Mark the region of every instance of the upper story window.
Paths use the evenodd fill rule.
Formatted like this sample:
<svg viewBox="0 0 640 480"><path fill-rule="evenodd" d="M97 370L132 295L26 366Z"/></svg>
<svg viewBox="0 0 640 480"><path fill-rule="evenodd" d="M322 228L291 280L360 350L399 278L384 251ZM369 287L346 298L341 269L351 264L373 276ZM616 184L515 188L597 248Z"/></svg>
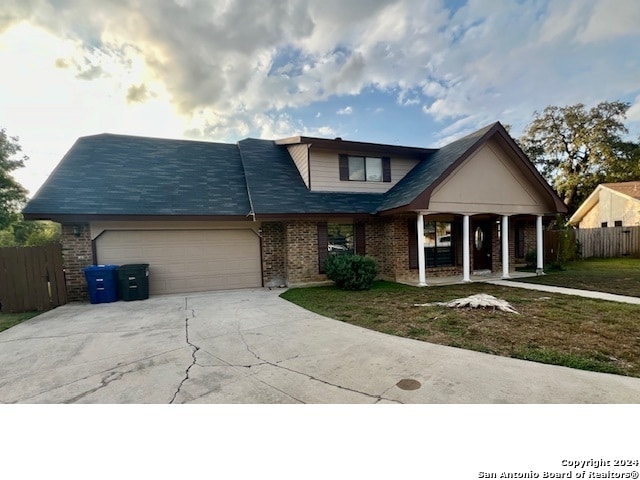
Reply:
<svg viewBox="0 0 640 480"><path fill-rule="evenodd" d="M390 157L374 157L346 155L340 155L340 180L347 181L387 182L391 182L391 178Z"/></svg>
<svg viewBox="0 0 640 480"><path fill-rule="evenodd" d="M349 180L354 181L371 181L382 182L382 159L380 158L371 157L349 156L348 158L349 172Z"/></svg>

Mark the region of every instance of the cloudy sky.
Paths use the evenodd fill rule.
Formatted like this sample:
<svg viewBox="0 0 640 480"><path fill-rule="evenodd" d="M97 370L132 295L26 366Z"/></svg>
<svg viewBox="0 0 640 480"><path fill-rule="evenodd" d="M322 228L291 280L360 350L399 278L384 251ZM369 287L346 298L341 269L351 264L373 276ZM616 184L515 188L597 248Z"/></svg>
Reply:
<svg viewBox="0 0 640 480"><path fill-rule="evenodd" d="M631 103L627 124L636 138L640 130L640 1L634 0L267 0L3 0L0 9L0 126L18 138L29 159L27 167L14 174L33 194L77 138L102 132L232 142L248 137L277 138L297 134L426 147L438 146L496 120L512 125L512 134L517 137L536 111L546 106L621 100Z"/></svg>

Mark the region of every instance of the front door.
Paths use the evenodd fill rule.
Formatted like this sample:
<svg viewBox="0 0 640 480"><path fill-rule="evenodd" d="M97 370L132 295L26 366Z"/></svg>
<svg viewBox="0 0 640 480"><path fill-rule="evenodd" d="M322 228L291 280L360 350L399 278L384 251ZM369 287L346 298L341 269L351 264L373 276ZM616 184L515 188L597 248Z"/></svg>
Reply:
<svg viewBox="0 0 640 480"><path fill-rule="evenodd" d="M491 243L492 245L491 234L492 221L481 221L475 223L472 236L473 248L473 256L474 262L473 266L474 270L491 270L492 265L491 258Z"/></svg>

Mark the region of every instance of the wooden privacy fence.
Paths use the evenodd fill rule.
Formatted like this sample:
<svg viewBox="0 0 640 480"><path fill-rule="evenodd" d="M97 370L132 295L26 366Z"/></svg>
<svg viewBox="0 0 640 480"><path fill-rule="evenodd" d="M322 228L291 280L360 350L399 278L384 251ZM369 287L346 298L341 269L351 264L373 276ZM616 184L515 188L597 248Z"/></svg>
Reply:
<svg viewBox="0 0 640 480"><path fill-rule="evenodd" d="M632 256L633 257L640 257L640 226L635 226L631 227L614 227L583 229L576 230L576 238L579 243L579 248L582 258L598 257L602 258Z"/></svg>
<svg viewBox="0 0 640 480"><path fill-rule="evenodd" d="M14 313L30 311L41 311L51 309L66 303L67 299L61 249L61 245L57 244L33 247L10 247L0 248L0 310L4 313Z"/></svg>
<svg viewBox="0 0 640 480"><path fill-rule="evenodd" d="M576 238L575 231L571 230L567 231L561 230L546 230L543 232L544 258L544 263L554 263L558 261L558 254L563 235L569 235L569 243L575 245ZM566 260L574 260L573 255L571 255Z"/></svg>

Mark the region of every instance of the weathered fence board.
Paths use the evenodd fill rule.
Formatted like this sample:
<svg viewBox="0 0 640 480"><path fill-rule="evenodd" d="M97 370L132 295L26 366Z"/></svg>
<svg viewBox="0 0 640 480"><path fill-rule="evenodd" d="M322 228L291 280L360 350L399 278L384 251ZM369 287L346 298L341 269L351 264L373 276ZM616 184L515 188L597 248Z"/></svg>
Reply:
<svg viewBox="0 0 640 480"><path fill-rule="evenodd" d="M561 230L547 230L543 232L544 260L547 263L553 263L559 260L558 256L562 237L563 235L568 234L571 242L576 242L576 237L575 232L572 230L567 231ZM574 260L573 255L571 255L566 260Z"/></svg>
<svg viewBox="0 0 640 480"><path fill-rule="evenodd" d="M58 244L36 247L10 247L0 248L0 311L7 312L44 311L65 304L67 300L61 248Z"/></svg>
<svg viewBox="0 0 640 480"><path fill-rule="evenodd" d="M578 229L576 232L576 238L579 243L579 249L583 258L597 257L602 258L631 256L634 257L640 257L640 226L634 226L632 227L615 227L584 229Z"/></svg>

